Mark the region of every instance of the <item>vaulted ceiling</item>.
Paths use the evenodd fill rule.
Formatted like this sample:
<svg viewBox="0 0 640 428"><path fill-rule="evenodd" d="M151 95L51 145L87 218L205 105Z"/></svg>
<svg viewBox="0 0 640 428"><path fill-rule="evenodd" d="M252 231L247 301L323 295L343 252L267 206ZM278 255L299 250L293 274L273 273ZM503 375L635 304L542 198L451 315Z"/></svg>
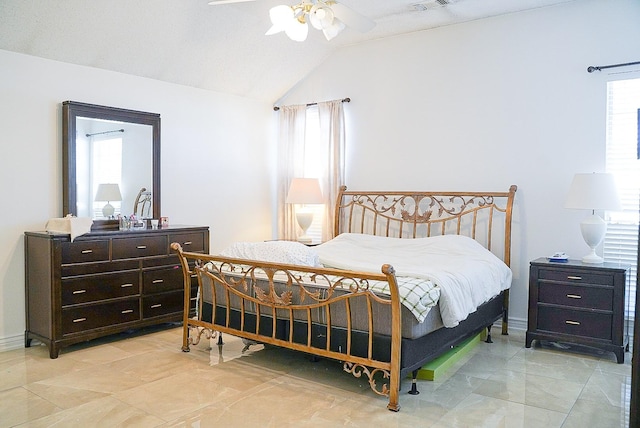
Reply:
<svg viewBox="0 0 640 428"><path fill-rule="evenodd" d="M340 0L345 5L376 22L376 27L363 34L350 27L328 42L319 30L310 29L306 42L290 41L284 33L266 36L265 32L270 28L269 9L278 4L295 5L296 0L260 0L211 6L208 0L118 0L100 1L78 0L0 0L0 49L81 65L104 69L273 102L279 98L336 50L347 45L479 19L578 0L447 0L452 3L441 7L438 0Z"/></svg>

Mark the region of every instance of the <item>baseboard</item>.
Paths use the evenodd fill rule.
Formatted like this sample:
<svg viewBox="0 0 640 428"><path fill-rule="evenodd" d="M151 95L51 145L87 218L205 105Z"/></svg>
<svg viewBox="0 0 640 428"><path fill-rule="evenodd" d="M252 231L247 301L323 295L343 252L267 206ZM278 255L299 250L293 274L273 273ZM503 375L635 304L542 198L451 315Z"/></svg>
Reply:
<svg viewBox="0 0 640 428"><path fill-rule="evenodd" d="M24 348L25 344L24 339L24 335L18 335L0 338L0 352L3 352L18 349Z"/></svg>
<svg viewBox="0 0 640 428"><path fill-rule="evenodd" d="M508 330L527 331L527 320L520 318L509 318L508 323ZM501 321L497 321L492 328L492 336L496 330L501 331Z"/></svg>

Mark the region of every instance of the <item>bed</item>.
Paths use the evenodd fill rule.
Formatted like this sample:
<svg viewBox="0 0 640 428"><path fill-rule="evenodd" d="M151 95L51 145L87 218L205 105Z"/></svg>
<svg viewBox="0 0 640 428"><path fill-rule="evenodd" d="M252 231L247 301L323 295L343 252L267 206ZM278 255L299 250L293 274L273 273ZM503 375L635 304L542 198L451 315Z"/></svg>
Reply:
<svg viewBox="0 0 640 428"><path fill-rule="evenodd" d="M284 241L257 243L253 246L234 246L217 255L184 252L178 243L171 244L182 264L185 292L182 350L186 352L204 336L211 338L226 332L247 341L279 346L342 362L345 371L357 377L365 376L374 392L388 397L387 409L398 412L401 380L412 375L410 393L417 394L416 375L422 366L486 329L487 341L491 343L491 326L501 319L502 334L508 333L512 210L517 187L513 185L505 192L443 192L351 191L341 187L336 203L334 239L315 247ZM474 294L475 303L458 313L456 299L465 294ZM491 284L492 291L477 291L483 283ZM462 282L462 289L450 288L455 282ZM270 257L260 257L260 251L268 253Z"/></svg>

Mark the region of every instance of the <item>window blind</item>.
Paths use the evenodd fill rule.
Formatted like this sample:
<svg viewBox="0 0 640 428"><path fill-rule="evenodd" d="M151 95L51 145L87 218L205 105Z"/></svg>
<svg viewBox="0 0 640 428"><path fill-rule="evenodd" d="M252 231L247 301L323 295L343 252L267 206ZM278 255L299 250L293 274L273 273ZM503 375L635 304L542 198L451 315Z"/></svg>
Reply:
<svg viewBox="0 0 640 428"><path fill-rule="evenodd" d="M640 116L640 78L624 80L612 81L607 83L606 170L615 176L622 207L621 212L607 212L608 228L604 243L604 255L605 259L632 266L631 273L630 286L627 292L629 318L634 320L635 314L637 257L640 187L640 159L638 161Z"/></svg>

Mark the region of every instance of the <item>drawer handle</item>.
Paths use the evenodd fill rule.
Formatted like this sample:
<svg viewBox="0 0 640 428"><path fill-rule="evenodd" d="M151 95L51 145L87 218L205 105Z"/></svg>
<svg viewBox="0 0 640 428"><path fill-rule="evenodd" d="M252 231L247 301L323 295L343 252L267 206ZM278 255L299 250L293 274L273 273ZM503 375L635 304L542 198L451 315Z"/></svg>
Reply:
<svg viewBox="0 0 640 428"><path fill-rule="evenodd" d="M73 291L74 296L76 294L81 294L86 293L86 290L77 290Z"/></svg>
<svg viewBox="0 0 640 428"><path fill-rule="evenodd" d="M73 323L83 322L87 320L86 318L77 318L79 319L75 319L74 318Z"/></svg>
<svg viewBox="0 0 640 428"><path fill-rule="evenodd" d="M125 283L127 284L123 284L122 283L121 288L133 287L133 284L131 283Z"/></svg>
<svg viewBox="0 0 640 428"><path fill-rule="evenodd" d="M582 280L582 277L580 276L567 276L567 279L572 280Z"/></svg>
<svg viewBox="0 0 640 428"><path fill-rule="evenodd" d="M580 325L581 323L576 321L566 320L565 323L569 325Z"/></svg>
<svg viewBox="0 0 640 428"><path fill-rule="evenodd" d="M565 295L569 298L576 299L581 299L581 296L580 295L570 294Z"/></svg>
<svg viewBox="0 0 640 428"><path fill-rule="evenodd" d="M162 279L155 279L157 280L153 280L152 283L155 284L162 283L165 281Z"/></svg>
<svg viewBox="0 0 640 428"><path fill-rule="evenodd" d="M82 250L81 253L84 254L89 254L93 252L93 250L89 249L85 250Z"/></svg>
<svg viewBox="0 0 640 428"><path fill-rule="evenodd" d="M148 247L145 245L141 245L137 246L137 249L145 249Z"/></svg>
<svg viewBox="0 0 640 428"><path fill-rule="evenodd" d="M192 241L187 241L183 243L184 246L188 245L192 245Z"/></svg>
<svg viewBox="0 0 640 428"><path fill-rule="evenodd" d="M152 308L158 308L162 306L161 304L155 304L150 307Z"/></svg>
<svg viewBox="0 0 640 428"><path fill-rule="evenodd" d="M131 313L134 311L131 309L127 310L125 310L121 311L122 314L126 314Z"/></svg>

